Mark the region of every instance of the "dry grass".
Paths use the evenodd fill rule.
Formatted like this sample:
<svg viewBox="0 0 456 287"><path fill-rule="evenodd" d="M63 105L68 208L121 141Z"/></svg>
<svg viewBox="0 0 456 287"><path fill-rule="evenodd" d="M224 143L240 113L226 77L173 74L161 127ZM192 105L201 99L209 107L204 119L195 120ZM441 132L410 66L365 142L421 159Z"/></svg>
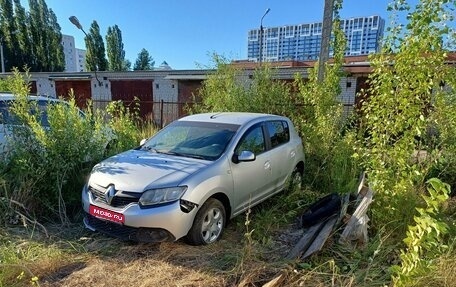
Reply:
<svg viewBox="0 0 456 287"><path fill-rule="evenodd" d="M10 245L5 247L15 252L23 253L19 258L18 264L0 264L3 286L30 286L33 277L37 277L39 286L200 286L257 286L270 280L280 271L273 264L257 259L261 256L251 253L247 259L241 232L235 230L235 225L231 225L227 230L222 240L213 245L196 247L182 242L155 244L140 244L124 242L94 233L89 233L78 227L59 229L48 229L51 238L43 238L40 234L36 233L32 236L26 233L21 234L13 232L8 235L14 243L24 242L16 246Z"/></svg>
<svg viewBox="0 0 456 287"><path fill-rule="evenodd" d="M243 218L229 225L221 241L212 245L195 247L182 242L155 244L141 244L124 242L85 230L81 225L66 227L54 226L48 227L49 238L44 237L39 231L21 228L0 230L0 286L19 287L32 285L32 278L38 278L34 285L50 287L70 286L158 286L162 287L181 286L238 286L242 287L261 286L276 278L278 283L273 287L284 286L296 287L301 286L384 286L390 284L389 266L398 263L392 261L398 246L390 243L387 235L372 238L366 249L349 252L340 247L335 240L329 240L323 251L307 260L290 262L282 260L302 233L293 224L271 233L271 239L266 241L251 241L247 245L244 235ZM421 286L453 286L456 279L455 243L450 240L448 252L437 260L435 271L422 279ZM449 204L449 218L454 220L456 204ZM456 229L454 221L451 229ZM8 255L10 259L1 257Z"/></svg>

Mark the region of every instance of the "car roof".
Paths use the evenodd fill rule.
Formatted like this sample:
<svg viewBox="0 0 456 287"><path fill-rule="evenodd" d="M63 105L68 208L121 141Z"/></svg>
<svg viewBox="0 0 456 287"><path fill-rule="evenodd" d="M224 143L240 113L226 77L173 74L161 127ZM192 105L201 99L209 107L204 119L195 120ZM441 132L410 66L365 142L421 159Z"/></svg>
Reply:
<svg viewBox="0 0 456 287"><path fill-rule="evenodd" d="M52 101L60 101L57 99L53 98L44 96L36 95L28 95L28 97L30 100L39 101L37 100ZM18 97L12 93L0 92L0 101L7 101L14 100Z"/></svg>
<svg viewBox="0 0 456 287"><path fill-rule="evenodd" d="M271 119L271 120L275 119L286 120L286 118L281 116L269 114L256 113L238 112L220 112L218 113L208 113L198 114L187 116L183 118L179 119L179 121L189 121L208 122L221 123L232 124L243 125L254 120L259 120L257 119L266 120Z"/></svg>

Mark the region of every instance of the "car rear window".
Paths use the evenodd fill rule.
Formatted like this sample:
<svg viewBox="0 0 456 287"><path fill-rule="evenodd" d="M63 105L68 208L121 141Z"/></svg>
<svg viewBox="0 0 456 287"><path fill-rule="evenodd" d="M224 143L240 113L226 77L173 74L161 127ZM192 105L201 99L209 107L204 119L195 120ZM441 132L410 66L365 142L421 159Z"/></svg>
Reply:
<svg viewBox="0 0 456 287"><path fill-rule="evenodd" d="M266 123L267 127L267 128L270 139L271 144L271 148L273 148L289 141L290 138L289 131L288 123L285 121L270 121Z"/></svg>

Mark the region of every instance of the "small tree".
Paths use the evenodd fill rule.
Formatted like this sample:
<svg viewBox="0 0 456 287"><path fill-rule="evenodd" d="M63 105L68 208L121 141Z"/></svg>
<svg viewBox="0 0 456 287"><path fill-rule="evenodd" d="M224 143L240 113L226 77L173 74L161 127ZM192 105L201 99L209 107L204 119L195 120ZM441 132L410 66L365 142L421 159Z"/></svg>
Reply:
<svg viewBox="0 0 456 287"><path fill-rule="evenodd" d="M133 70L152 70L154 66L155 62L154 62L152 57L150 56L148 51L144 48L138 54L138 56L134 65Z"/></svg>

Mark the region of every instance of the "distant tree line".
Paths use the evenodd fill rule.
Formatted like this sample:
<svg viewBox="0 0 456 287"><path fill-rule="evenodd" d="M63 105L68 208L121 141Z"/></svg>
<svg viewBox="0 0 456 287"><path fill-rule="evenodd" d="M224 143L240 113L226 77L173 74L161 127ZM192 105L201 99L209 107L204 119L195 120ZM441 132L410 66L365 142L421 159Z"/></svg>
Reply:
<svg viewBox="0 0 456 287"><path fill-rule="evenodd" d="M29 12L22 6L20 0L0 0L0 41L3 48L3 63L6 72L10 72L14 66L20 69L27 67L33 72L50 72L65 71L65 57L63 49L61 28L52 9L48 7L45 0L28 0ZM117 25L108 27L106 37L106 49L98 23L94 20L91 24L90 28L84 39L86 47L86 61L85 66L88 71L126 71L131 69L131 62L125 58L125 53L121 30ZM155 62L146 49L142 49L134 66L134 70L152 70Z"/></svg>
<svg viewBox="0 0 456 287"><path fill-rule="evenodd" d="M3 49L5 71L11 71L12 67L16 67L21 68L25 66L29 67L31 71L63 71L65 67L65 62L63 48L61 44L62 38L61 29L57 21L57 17L52 10L48 8L44 0L28 0L30 11L26 12L25 8L21 5L20 0L0 0L0 38Z"/></svg>

